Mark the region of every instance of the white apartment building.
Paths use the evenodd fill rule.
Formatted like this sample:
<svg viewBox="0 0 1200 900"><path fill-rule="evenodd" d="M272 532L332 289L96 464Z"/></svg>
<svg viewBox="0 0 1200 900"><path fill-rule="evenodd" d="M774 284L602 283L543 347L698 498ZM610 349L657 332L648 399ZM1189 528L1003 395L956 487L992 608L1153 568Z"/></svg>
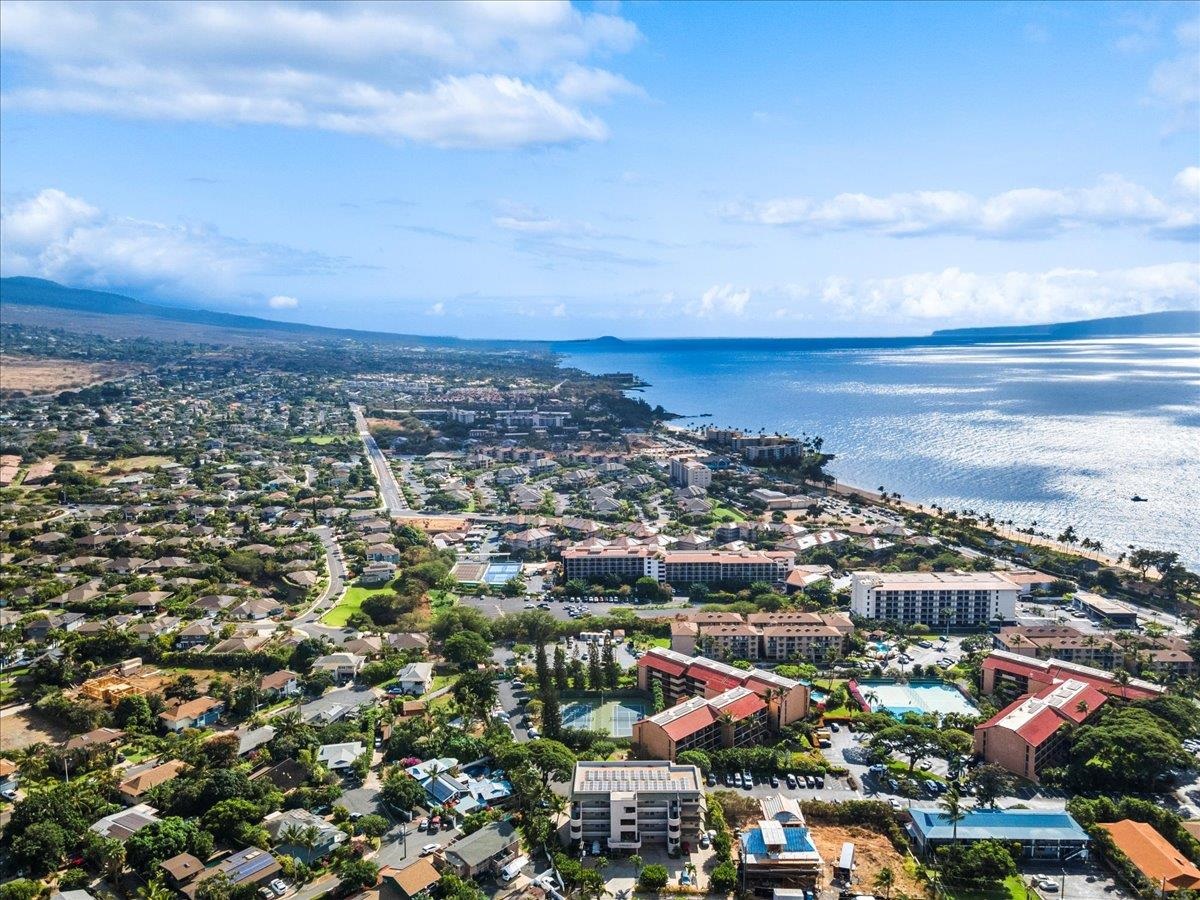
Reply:
<svg viewBox="0 0 1200 900"><path fill-rule="evenodd" d="M907 624L923 624L936 628L972 626L997 621L1010 622L1014 620L1016 603L1020 588L996 572L949 572L855 573L852 577L851 612L863 618Z"/></svg>
<svg viewBox="0 0 1200 900"><path fill-rule="evenodd" d="M758 581L772 583L785 580L794 563L794 553L778 551L665 551L657 547L571 547L562 551L565 580L586 579L612 574L625 579L647 577L674 585L686 586L692 583L736 582L747 583Z"/></svg>
<svg viewBox="0 0 1200 900"><path fill-rule="evenodd" d="M702 463L694 459L683 457L675 457L670 459L670 478L674 484L684 487L694 486L706 489L711 485L712 475L711 470Z"/></svg>
<svg viewBox="0 0 1200 900"><path fill-rule="evenodd" d="M643 847L679 851L685 842L691 850L696 848L703 828L704 800L704 783L699 767L675 764L666 760L605 762L581 761L576 764L572 785L570 816L570 839L590 847L596 842L605 850L639 851Z"/></svg>

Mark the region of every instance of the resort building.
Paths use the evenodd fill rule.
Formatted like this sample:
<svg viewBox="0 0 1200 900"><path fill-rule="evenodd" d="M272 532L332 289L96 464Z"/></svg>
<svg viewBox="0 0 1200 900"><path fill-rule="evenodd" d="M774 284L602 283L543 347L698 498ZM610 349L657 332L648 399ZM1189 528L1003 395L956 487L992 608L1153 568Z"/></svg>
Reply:
<svg viewBox="0 0 1200 900"><path fill-rule="evenodd" d="M580 761L576 765L572 783L569 840L591 847L597 844L606 849L637 852L644 847L675 852L687 852L696 847L703 829L704 783L699 768L663 760L604 762Z"/></svg>
<svg viewBox="0 0 1200 900"><path fill-rule="evenodd" d="M1103 635L1085 634L1074 628L1063 625L1041 625L1037 626L1011 626L1003 628L992 637L993 647L1018 655L1039 659L1056 659L1110 669L1121 656L1121 650L1114 640Z"/></svg>
<svg viewBox="0 0 1200 900"><path fill-rule="evenodd" d="M905 625L924 624L933 628L962 627L997 622L1013 622L1019 587L997 574L986 572L913 572L885 573L863 572L852 575L851 612L868 620L889 621Z"/></svg>
<svg viewBox="0 0 1200 900"><path fill-rule="evenodd" d="M1085 591L1075 591L1072 602L1073 607L1083 612L1095 622L1102 623L1111 628L1137 628L1137 614L1135 608L1127 604Z"/></svg>
<svg viewBox="0 0 1200 900"><path fill-rule="evenodd" d="M776 662L825 662L844 656L848 638L855 628L846 613L823 613L789 611L776 613L752 613L745 619L735 613L701 614L678 618L672 623L671 649L688 656L699 650L710 656L722 659L762 660Z"/></svg>
<svg viewBox="0 0 1200 900"><path fill-rule="evenodd" d="M742 831L739 838L739 858L745 887L759 889L775 887L815 887L821 878L823 861L807 829L798 801L792 798L777 795L760 799L762 817L755 826Z"/></svg>
<svg viewBox="0 0 1200 900"><path fill-rule="evenodd" d="M652 648L638 660L638 683L641 690L651 691L656 683L661 685L665 701L672 706L697 696L711 699L735 687L746 687L766 702L769 727L775 729L806 717L809 707L809 687L799 682L758 668L742 669L703 657L689 657L664 648Z"/></svg>
<svg viewBox="0 0 1200 900"><path fill-rule="evenodd" d="M748 583L760 581L774 584L785 580L794 562L794 553L778 551L726 551L712 550L690 551L667 551L657 546L611 547L578 546L564 549L562 555L565 580L588 580L610 575L629 581L644 577L675 585L685 586L695 583Z"/></svg>
<svg viewBox="0 0 1200 900"><path fill-rule="evenodd" d="M670 478L673 484L683 487L689 487L694 486L706 489L710 486L712 474L709 468L695 459L679 457L670 459Z"/></svg>
<svg viewBox="0 0 1200 900"><path fill-rule="evenodd" d="M1037 783L1044 769L1062 764L1068 749L1070 730L1088 720L1108 699L1104 694L1085 682L1072 679L1045 688L1037 693L1015 701L986 722L976 727L974 734L974 752L988 762L994 763L1023 778Z"/></svg>
<svg viewBox="0 0 1200 900"><path fill-rule="evenodd" d="M710 698L693 697L655 715L635 722L632 734L633 742L642 755L674 761L679 752L690 750L712 751L725 748L754 746L762 742L769 730L766 702L749 688L738 686Z"/></svg>
<svg viewBox="0 0 1200 900"><path fill-rule="evenodd" d="M1005 702L1023 695L1033 694L1068 680L1083 681L1107 696L1132 700L1147 699L1165 694L1166 688L1141 679L1132 678L1125 680L1111 672L1057 659L1039 660L1000 650L994 650L983 660L981 690L984 695L997 695Z"/></svg>
<svg viewBox="0 0 1200 900"><path fill-rule="evenodd" d="M968 844L986 840L993 840L1019 845L1021 858L1037 860L1062 860L1072 856L1077 860L1085 858L1090 837L1066 811L1026 809L972 809L956 824L948 821L944 812L936 808L911 807L909 811L912 819L909 830L920 855L925 856L939 847L953 843Z"/></svg>
<svg viewBox="0 0 1200 900"><path fill-rule="evenodd" d="M1194 891L1200 889L1200 869L1149 823L1127 819L1111 823L1100 823L1098 827L1108 832L1115 845L1158 891L1164 894L1184 890Z"/></svg>

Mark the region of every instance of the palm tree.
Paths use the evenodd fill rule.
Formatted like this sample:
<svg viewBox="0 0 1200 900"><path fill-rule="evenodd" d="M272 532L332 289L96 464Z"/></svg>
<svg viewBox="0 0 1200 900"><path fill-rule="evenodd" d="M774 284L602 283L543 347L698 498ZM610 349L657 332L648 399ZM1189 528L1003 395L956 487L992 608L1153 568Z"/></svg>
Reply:
<svg viewBox="0 0 1200 900"><path fill-rule="evenodd" d="M639 876L641 871L644 866L644 860L640 855L634 854L629 857L629 861L635 870L635 879Z"/></svg>
<svg viewBox="0 0 1200 900"><path fill-rule="evenodd" d="M957 845L957 831L958 823L967 817L970 809L963 803L958 782L952 782L939 804L942 808L944 818L953 825L952 843Z"/></svg>
<svg viewBox="0 0 1200 900"><path fill-rule="evenodd" d="M894 871L889 867L884 867L877 874L873 882L873 886L883 891L884 895L884 900L889 900L891 891L896 879Z"/></svg>
<svg viewBox="0 0 1200 900"><path fill-rule="evenodd" d="M137 889L137 895L140 900L174 900L175 893L162 881L161 877L156 877Z"/></svg>

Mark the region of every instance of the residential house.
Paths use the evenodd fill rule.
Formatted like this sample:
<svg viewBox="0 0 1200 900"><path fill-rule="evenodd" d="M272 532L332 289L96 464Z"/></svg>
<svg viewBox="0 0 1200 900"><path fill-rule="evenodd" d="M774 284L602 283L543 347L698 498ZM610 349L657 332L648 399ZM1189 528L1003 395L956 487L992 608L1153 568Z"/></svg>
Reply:
<svg viewBox="0 0 1200 900"><path fill-rule="evenodd" d="M205 696L181 704L174 708L160 713L159 717L169 730L178 732L188 728L198 728L205 727L217 721L224 710L224 703L211 697Z"/></svg>
<svg viewBox="0 0 1200 900"><path fill-rule="evenodd" d="M263 823L278 851L310 864L327 856L348 839L346 833L334 825L305 809L292 809L269 814ZM308 830L314 841L311 847L293 841L296 832Z"/></svg>
<svg viewBox="0 0 1200 900"><path fill-rule="evenodd" d="M295 696L300 692L299 677L296 673L285 669L262 676L260 680L259 689L270 698L283 698Z"/></svg>
<svg viewBox="0 0 1200 900"><path fill-rule="evenodd" d="M130 808L118 811L102 818L90 826L91 831L105 837L123 842L143 828L159 821L156 809L146 804L139 804Z"/></svg>
<svg viewBox="0 0 1200 900"><path fill-rule="evenodd" d="M122 780L117 788L123 802L131 806L138 804L147 791L158 785L174 779L182 771L187 768L187 764L180 760L171 760L164 763L145 769Z"/></svg>
<svg viewBox="0 0 1200 900"><path fill-rule="evenodd" d="M444 858L447 865L461 878L476 880L496 875L507 864L520 855L520 838L516 828L509 820L490 823L477 831L450 844L444 851Z"/></svg>
<svg viewBox="0 0 1200 900"><path fill-rule="evenodd" d="M317 658L312 664L314 670L327 672L332 675L335 680L340 682L353 679L362 667L365 661L363 657L353 653L341 652L336 652Z"/></svg>
<svg viewBox="0 0 1200 900"><path fill-rule="evenodd" d="M347 742L343 743L322 745L318 750L318 761L325 764L329 769L335 771L350 768L355 762L366 751L363 742Z"/></svg>
<svg viewBox="0 0 1200 900"><path fill-rule="evenodd" d="M408 665L397 674L397 685L401 693L419 697L431 691L433 682L433 664L426 662L416 662Z"/></svg>

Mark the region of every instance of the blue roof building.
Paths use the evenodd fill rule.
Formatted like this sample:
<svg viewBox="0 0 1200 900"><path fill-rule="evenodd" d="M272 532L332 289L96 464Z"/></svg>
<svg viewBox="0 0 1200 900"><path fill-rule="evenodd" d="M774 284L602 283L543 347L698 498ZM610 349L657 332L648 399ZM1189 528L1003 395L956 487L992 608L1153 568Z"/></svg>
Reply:
<svg viewBox="0 0 1200 900"><path fill-rule="evenodd" d="M1064 859L1068 857L1085 858L1090 837L1066 810L1009 809L974 809L954 826L940 809L912 807L909 811L913 819L909 831L922 855L939 846L947 845L953 842L968 843L984 840L995 840L1020 844L1023 857L1035 859Z"/></svg>

